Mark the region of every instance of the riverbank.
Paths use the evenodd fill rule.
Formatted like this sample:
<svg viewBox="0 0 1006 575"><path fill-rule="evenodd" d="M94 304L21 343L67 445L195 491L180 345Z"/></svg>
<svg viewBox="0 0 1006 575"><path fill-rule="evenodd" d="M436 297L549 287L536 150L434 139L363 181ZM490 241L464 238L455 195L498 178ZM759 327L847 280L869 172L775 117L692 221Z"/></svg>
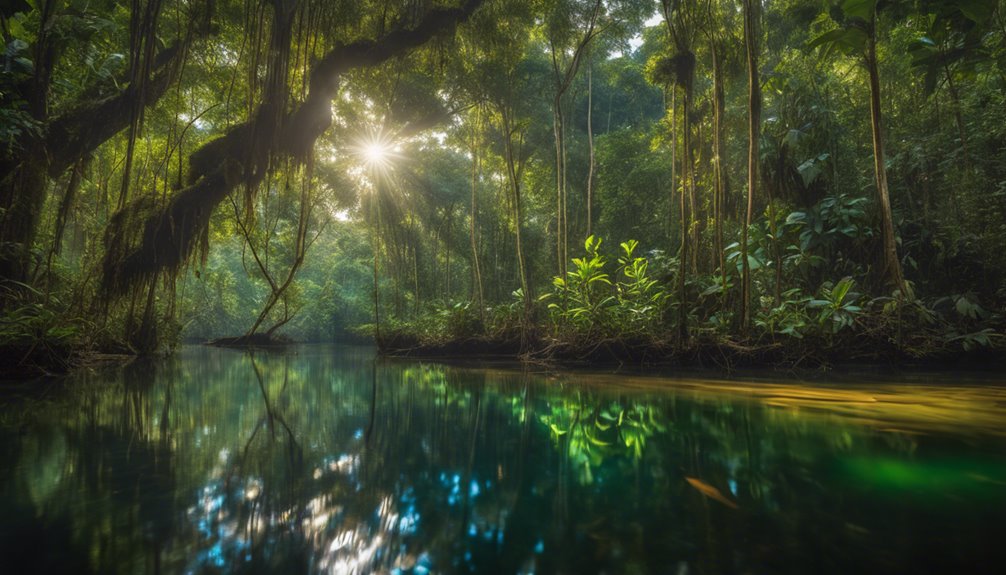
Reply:
<svg viewBox="0 0 1006 575"><path fill-rule="evenodd" d="M568 367L636 366L640 368L737 369L830 369L854 365L865 366L947 369L963 366L970 368L1006 368L1006 346L999 336L990 338L990 345L966 349L952 341L926 334L915 334L902 340L860 334L844 334L830 338L820 337L761 339L747 339L708 333L695 334L684 346L671 339L648 339L602 338L595 340L564 340L533 332L525 335L512 331L501 335L430 339L403 332L385 332L375 343L380 354L389 357L451 361L455 360L512 361ZM41 342L33 346L0 346L0 380L20 380L65 375L77 369L130 360L140 356L125 349L96 351L92 348L51 345ZM301 343L285 339L264 341L241 338L223 338L194 344L235 349L285 350Z"/></svg>
<svg viewBox="0 0 1006 575"><path fill-rule="evenodd" d="M103 352L80 348L52 347L42 344L33 347L17 346L0 346L0 381L19 381L45 377L56 377L68 375L78 369L98 366L110 363L121 363L137 358L137 354L114 350Z"/></svg>
<svg viewBox="0 0 1006 575"><path fill-rule="evenodd" d="M641 367L675 367L727 369L752 368L793 369L797 368L826 369L844 365L908 366L947 368L965 364L969 366L1006 366L1006 347L994 338L990 345L965 349L941 338L916 335L901 341L859 334L830 338L777 339L773 340L745 339L712 334L698 334L683 345L673 340L604 338L591 341L572 341L531 334L522 339L518 333L503 337L472 337L425 341L415 336L401 333L388 335L377 342L379 351L384 355L392 357L439 359L459 358L496 360L503 359L569 366L635 365Z"/></svg>

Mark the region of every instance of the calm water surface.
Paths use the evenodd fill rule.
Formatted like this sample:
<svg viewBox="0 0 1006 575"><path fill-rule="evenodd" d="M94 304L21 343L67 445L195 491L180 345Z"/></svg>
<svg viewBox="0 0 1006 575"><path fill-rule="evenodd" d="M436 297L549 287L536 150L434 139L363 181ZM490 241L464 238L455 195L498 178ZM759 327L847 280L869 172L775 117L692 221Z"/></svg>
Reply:
<svg viewBox="0 0 1006 575"><path fill-rule="evenodd" d="M285 355L188 347L169 360L136 363L77 375L66 385L7 388L0 396L0 569L9 573L215 573L219 572L364 573L998 573L1006 572L1006 377L980 382L952 375L950 383L918 376L911 383L862 378L805 385L763 378L722 381L452 367L427 363L375 360L372 350L308 346Z"/></svg>

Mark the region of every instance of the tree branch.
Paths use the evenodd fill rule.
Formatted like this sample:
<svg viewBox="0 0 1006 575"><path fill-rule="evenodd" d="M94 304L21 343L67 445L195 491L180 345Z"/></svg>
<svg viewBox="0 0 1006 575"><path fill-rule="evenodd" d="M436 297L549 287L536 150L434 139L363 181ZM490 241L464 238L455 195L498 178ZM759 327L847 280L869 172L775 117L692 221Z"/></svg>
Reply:
<svg viewBox="0 0 1006 575"><path fill-rule="evenodd" d="M271 135L276 128L268 124L269 112L266 105L260 106L254 118L233 128L226 134L202 146L190 156L189 186L177 192L167 205L144 218L138 243L128 241L134 235L122 227L136 222L130 217L116 217L110 224L106 240L103 287L107 296L121 295L142 280L165 270L177 270L191 255L200 236L205 232L212 212L232 188L242 182L254 183L261 178L270 152L303 160L312 154L315 141L331 125L331 102L338 92L340 75L354 69L375 66L426 43L436 35L466 21L485 0L465 0L461 7L431 10L415 28L394 30L375 40L362 40L335 47L313 66L310 75L310 89L307 99L283 120L275 148L270 150ZM131 203L122 211L136 213L137 209Z"/></svg>

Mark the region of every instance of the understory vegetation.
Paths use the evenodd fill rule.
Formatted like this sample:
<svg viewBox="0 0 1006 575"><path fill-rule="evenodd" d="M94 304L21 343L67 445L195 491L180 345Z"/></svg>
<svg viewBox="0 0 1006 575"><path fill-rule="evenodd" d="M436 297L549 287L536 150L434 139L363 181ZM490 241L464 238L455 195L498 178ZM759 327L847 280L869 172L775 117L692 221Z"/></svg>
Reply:
<svg viewBox="0 0 1006 575"><path fill-rule="evenodd" d="M523 355L531 359L776 364L951 359L958 354L1001 361L1006 337L1006 7L1002 0L779 0L194 0L23 0L0 8L0 338L6 373L62 370L95 353L158 353L184 342L374 341L391 353Z"/></svg>

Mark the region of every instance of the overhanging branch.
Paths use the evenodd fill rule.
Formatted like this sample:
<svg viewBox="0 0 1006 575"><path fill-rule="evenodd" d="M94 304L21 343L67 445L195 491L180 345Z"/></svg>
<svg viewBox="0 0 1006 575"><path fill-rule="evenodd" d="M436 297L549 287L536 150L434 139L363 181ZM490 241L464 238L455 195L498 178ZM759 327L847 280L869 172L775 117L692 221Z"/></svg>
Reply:
<svg viewBox="0 0 1006 575"><path fill-rule="evenodd" d="M377 65L426 43L435 36L467 20L485 0L466 0L460 7L435 9L429 12L416 27L393 31L375 40L362 40L335 47L313 66L310 75L310 89L307 99L284 118L274 149L268 149L273 127L267 124L268 112L262 105L253 118L196 150L190 158L189 186L177 192L167 205L143 218L143 233L133 234L120 226L136 225L133 218L119 217L111 221L106 239L103 285L106 296L123 295L133 286L165 270L176 271L192 254L199 238L205 233L211 213L235 185L260 179L269 152L303 160L312 153L315 141L331 125L331 101L337 94L340 76L348 71ZM122 211L136 213L136 206L130 204Z"/></svg>

